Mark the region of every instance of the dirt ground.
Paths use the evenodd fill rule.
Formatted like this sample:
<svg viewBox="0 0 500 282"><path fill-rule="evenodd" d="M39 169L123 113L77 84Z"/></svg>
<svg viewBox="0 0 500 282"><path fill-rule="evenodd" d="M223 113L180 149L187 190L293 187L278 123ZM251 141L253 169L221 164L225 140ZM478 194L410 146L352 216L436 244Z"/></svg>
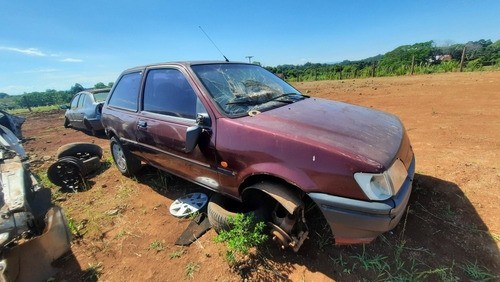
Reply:
<svg viewBox="0 0 500 282"><path fill-rule="evenodd" d="M316 228L299 252L281 251L272 242L263 246L253 264L239 270L232 270L224 259L225 248L223 244L214 242L215 232L210 230L189 247L178 247L174 243L189 223L190 219L179 219L170 215L168 209L173 200L187 192L203 189L146 166L136 178L130 179L121 175L112 163L109 151L109 142L104 136L94 137L85 133L63 127L63 111L27 115L27 120L23 127L23 134L27 139L24 145L32 161L33 168L41 177L52 162L59 146L70 142L81 141L94 142L104 149L101 171L89 179L88 190L76 193L63 193L53 187L55 202L62 207L80 235L74 238L70 253L56 263L61 270L55 277L55 281L134 281L167 281L190 280L217 281L314 281L403 280L469 280L482 271L492 280L500 279L500 108L500 72L477 72L473 73L454 73L400 77L295 83L297 88L308 95L352 103L392 113L400 117L408 131L417 160L416 176L407 214L396 228L366 246L332 246L328 231L319 223L313 224Z"/></svg>

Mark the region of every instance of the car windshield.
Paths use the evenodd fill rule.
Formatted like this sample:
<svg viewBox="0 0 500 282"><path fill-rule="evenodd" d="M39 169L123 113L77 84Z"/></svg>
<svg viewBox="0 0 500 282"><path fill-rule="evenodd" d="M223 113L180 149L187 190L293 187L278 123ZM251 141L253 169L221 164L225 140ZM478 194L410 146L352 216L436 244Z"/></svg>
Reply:
<svg viewBox="0 0 500 282"><path fill-rule="evenodd" d="M95 101L98 102L104 102L106 99L109 93L109 91L105 92L101 92L93 94L94 98Z"/></svg>
<svg viewBox="0 0 500 282"><path fill-rule="evenodd" d="M280 78L261 67L256 65L246 64L206 64L204 65L194 65L192 68L221 110L231 117L235 117L268 110L301 100L307 98L297 90Z"/></svg>

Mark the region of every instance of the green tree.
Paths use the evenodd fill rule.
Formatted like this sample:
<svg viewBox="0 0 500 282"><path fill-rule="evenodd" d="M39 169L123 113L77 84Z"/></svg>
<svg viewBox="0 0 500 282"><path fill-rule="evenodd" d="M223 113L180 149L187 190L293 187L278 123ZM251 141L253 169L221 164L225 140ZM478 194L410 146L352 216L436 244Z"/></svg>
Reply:
<svg viewBox="0 0 500 282"><path fill-rule="evenodd" d="M436 50L433 46L433 41L427 41L429 42L418 43L411 45L404 45L397 48L390 52L386 53L380 61L380 66L385 67L397 69L401 69L402 66L410 66L414 57L415 64L428 63L436 52Z"/></svg>
<svg viewBox="0 0 500 282"><path fill-rule="evenodd" d="M75 94L84 90L84 88L81 84L77 83L75 83L75 85L71 87L71 89L69 91L70 94Z"/></svg>
<svg viewBox="0 0 500 282"><path fill-rule="evenodd" d="M98 83L94 85L94 88L98 89L107 88L107 87L104 83L100 82L98 82Z"/></svg>

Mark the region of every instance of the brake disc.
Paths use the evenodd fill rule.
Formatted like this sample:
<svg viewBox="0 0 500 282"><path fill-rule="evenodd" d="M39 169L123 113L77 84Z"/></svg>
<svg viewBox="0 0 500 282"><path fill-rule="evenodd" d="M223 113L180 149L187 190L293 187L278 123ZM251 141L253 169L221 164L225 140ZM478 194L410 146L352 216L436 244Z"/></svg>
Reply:
<svg viewBox="0 0 500 282"><path fill-rule="evenodd" d="M208 201L208 196L203 193L192 193L181 197L175 200L171 205L169 210L171 214L177 217L185 217L192 214L197 212L205 206Z"/></svg>

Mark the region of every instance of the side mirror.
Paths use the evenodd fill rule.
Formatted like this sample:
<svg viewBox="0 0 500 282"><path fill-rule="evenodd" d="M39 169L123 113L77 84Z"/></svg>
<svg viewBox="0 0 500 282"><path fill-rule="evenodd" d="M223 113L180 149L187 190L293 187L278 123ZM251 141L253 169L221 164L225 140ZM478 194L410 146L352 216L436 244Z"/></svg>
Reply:
<svg viewBox="0 0 500 282"><path fill-rule="evenodd" d="M197 114L196 121L196 125L194 125L188 128L186 132L185 148L184 151L185 153L189 153L193 151L197 145L198 143L199 137L201 134L204 128L212 126L211 125L211 121L207 113L200 113L202 114Z"/></svg>
<svg viewBox="0 0 500 282"><path fill-rule="evenodd" d="M202 129L199 125L196 125L189 127L186 132L186 141L185 139L186 146L184 150L185 153L189 153L193 151L196 146L198 142L199 137L202 131Z"/></svg>
<svg viewBox="0 0 500 282"><path fill-rule="evenodd" d="M69 109L71 107L69 105L63 104L64 105L60 105L59 108L65 110Z"/></svg>
<svg viewBox="0 0 500 282"><path fill-rule="evenodd" d="M211 122L210 118L207 113L198 113L196 117L196 124L202 127L209 127L211 126Z"/></svg>

